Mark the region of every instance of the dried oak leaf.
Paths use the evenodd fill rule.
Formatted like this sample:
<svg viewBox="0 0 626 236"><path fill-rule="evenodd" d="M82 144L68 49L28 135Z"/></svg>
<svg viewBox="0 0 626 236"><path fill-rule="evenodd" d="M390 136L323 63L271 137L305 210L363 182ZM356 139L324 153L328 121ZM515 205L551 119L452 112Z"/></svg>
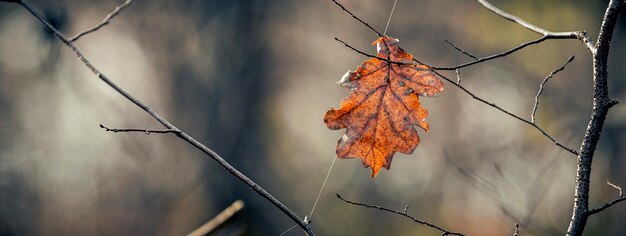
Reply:
<svg viewBox="0 0 626 236"><path fill-rule="evenodd" d="M444 84L438 79L428 66L413 63L413 56L398 47L398 40L387 36L382 36L372 44L377 46L377 58L373 58L366 61L359 66L355 72L348 71L338 83L352 91L350 95L342 100L340 108L328 110L324 116L324 121L328 128L334 130L346 128L346 132L338 142L336 148L337 158L360 158L365 168L370 167L372 177L376 176L382 166L389 170L394 153L399 152L410 155L421 141L414 126L415 124L428 132L428 124L425 119L429 113L420 104L418 96L433 96L443 92ZM383 58L388 60L377 59Z"/></svg>

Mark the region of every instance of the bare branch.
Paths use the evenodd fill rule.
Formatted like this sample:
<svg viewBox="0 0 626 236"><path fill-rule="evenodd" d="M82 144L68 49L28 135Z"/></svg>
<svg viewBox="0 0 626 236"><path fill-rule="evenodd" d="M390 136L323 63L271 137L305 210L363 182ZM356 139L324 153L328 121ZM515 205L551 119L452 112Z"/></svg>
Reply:
<svg viewBox="0 0 626 236"><path fill-rule="evenodd" d="M539 102L539 98L541 95L543 91L545 85L548 81L551 78L559 72L564 70L566 66L574 60L574 55L573 55L568 58L568 59L562 66L557 69L553 71L546 77L545 78L540 85L537 95L535 97L535 101L531 114L531 122L535 124L535 118L536 112L538 108Z"/></svg>
<svg viewBox="0 0 626 236"><path fill-rule="evenodd" d="M443 233L442 235L452 235L463 236L464 234L447 230L443 228L423 220L420 220L414 217L407 214L406 211L408 207L402 212L383 207L382 206L372 205L361 203L350 201L345 199L338 194L336 194L337 197L343 201L349 204L368 208L372 208L388 212L408 218L417 223L430 227L439 231Z"/></svg>
<svg viewBox="0 0 626 236"><path fill-rule="evenodd" d="M199 236L208 235L224 223L230 219L244 207L244 204L242 200L237 200L225 209L212 219L190 233L186 236Z"/></svg>
<svg viewBox="0 0 626 236"><path fill-rule="evenodd" d="M435 70L454 70L466 67L483 62L506 56L524 48L531 45L537 44L551 38L547 36L543 36L543 37L530 41L523 43L518 46L504 52L498 53L493 55L480 58L476 59L476 60L465 63L459 65L448 67L431 67Z"/></svg>
<svg viewBox="0 0 626 236"><path fill-rule="evenodd" d="M339 42L343 43L344 46L349 48L358 53L363 55L367 57L379 59L379 60L383 60L387 61L387 60L386 58L378 57L378 56L366 53L355 48L338 38L336 36L334 39ZM392 62L390 61L388 61L388 62Z"/></svg>
<svg viewBox="0 0 626 236"><path fill-rule="evenodd" d="M477 57L470 53L457 46L450 41L446 39L444 39L444 43L445 42L456 50L469 57L475 60L480 60Z"/></svg>
<svg viewBox="0 0 626 236"><path fill-rule="evenodd" d="M603 205L602 206L591 209L587 212L587 215L592 215L600 212L618 203L626 200L626 196L623 195L623 193L622 188L611 183L607 180L606 183L610 186L618 190L619 192L619 194L617 198L613 200L608 202Z"/></svg>
<svg viewBox="0 0 626 236"><path fill-rule="evenodd" d="M111 13L107 15L105 19L103 19L100 23L96 25L91 28L81 32L70 38L69 41L74 42L78 40L81 37L90 33L94 32L98 30L102 27L110 23L111 20L121 12L121 11L132 3L132 0L126 0L125 2L114 9Z"/></svg>
<svg viewBox="0 0 626 236"><path fill-rule="evenodd" d="M577 151L559 142L542 128L536 124L517 115L516 115L509 111L499 106L492 102L490 102L476 95L461 85L457 83L436 71L432 71L437 75L450 83L463 91L469 95L473 98L502 112L529 125L533 127L542 133L546 137L551 140L554 144L571 153L575 155L579 155Z"/></svg>
<svg viewBox="0 0 626 236"><path fill-rule="evenodd" d="M589 215L606 208L613 204L623 200L617 199L598 209L589 210L589 191L591 180L591 172L592 162L609 109L617 103L608 96L608 60L610 44L617 21L624 4L624 0L611 0L606 9L599 32L597 42L593 48L592 52L593 60L593 102L590 119L583 138L578 156L573 208L570 222L567 232L567 236L577 236L583 234Z"/></svg>
<svg viewBox="0 0 626 236"><path fill-rule="evenodd" d="M217 153L207 147L172 124L153 109L129 94L124 90L118 86L96 68L80 51L74 44L46 20L37 11L24 1L19 3L43 24L49 30L67 46L71 49L81 62L89 69L100 79L121 95L153 117L167 129L178 131L177 136L188 143L192 145L210 157L217 162L223 167L232 175L247 185L256 192L275 206L296 223L309 235L315 235L308 222L306 222L299 217L290 209L259 185L231 165Z"/></svg>
<svg viewBox="0 0 626 236"><path fill-rule="evenodd" d="M524 20L518 17L508 13L494 6L485 0L476 0L486 8L496 14L505 19L515 23L533 32L549 38L556 39L577 39L584 43L590 51L594 52L596 47L593 43L593 41L586 32L582 31L560 32L552 32L539 27L527 22Z"/></svg>
<svg viewBox="0 0 626 236"><path fill-rule="evenodd" d="M532 26L547 34L540 33L543 37L523 43L516 47L504 52L481 58L478 58L457 46L447 40L443 40L457 50L474 59L474 61L450 67L431 67L435 70L454 70L502 57L504 57L519 50L531 45L537 44L548 39L578 39L587 45L592 52L596 50L593 44L587 33L582 31L578 32L549 32L526 22L499 9L483 0L477 0L486 7L491 10L500 15L500 14L507 19L511 20L515 19L527 26ZM380 38L382 35L379 31L375 29L367 23L356 16L335 0L331 0L344 11L364 25L376 33ZM371 57L382 59L375 56L364 53L350 46L344 42L335 38L337 40L341 42L346 46L356 51L361 54ZM425 64L420 62L415 60L421 64Z"/></svg>
<svg viewBox="0 0 626 236"><path fill-rule="evenodd" d="M506 51L489 56L480 58L474 58L473 56L474 61L472 61L458 65L449 67L432 67L436 70L454 70L473 65L483 62L506 56L531 45L537 44L550 39L577 39L584 43L591 52L595 54L596 47L593 43L593 41L586 32L582 31L562 32L551 32L527 22L518 17L505 12L494 6L485 0L476 0L486 8L498 15L508 20L518 24L542 36L540 38L523 43L518 46ZM446 40L446 42L461 52L469 56L465 51L450 42Z"/></svg>
<svg viewBox="0 0 626 236"><path fill-rule="evenodd" d="M626 196L622 196L620 197L615 199L609 202L608 202L601 206L596 208L590 209L587 213L587 215L592 215L600 212L611 206L623 201L626 200Z"/></svg>
<svg viewBox="0 0 626 236"><path fill-rule="evenodd" d="M518 24L525 28L530 30L536 33L542 35L546 36L544 35L554 34L554 33L529 23L522 19L518 17L508 13L494 6L485 0L476 0L482 5L489 10L505 19Z"/></svg>
<svg viewBox="0 0 626 236"><path fill-rule="evenodd" d="M332 1L337 5L344 11L354 18L355 19L376 33L378 37L382 37L384 35L379 32L379 31L375 29L367 23L359 18L348 10L341 4L335 0L330 0Z"/></svg>
<svg viewBox="0 0 626 236"><path fill-rule="evenodd" d="M155 129L146 129L126 128L120 128L122 129L114 128L110 128L103 126L105 125L100 124L99 126L107 131L116 133L119 132L141 132L146 134L147 136L151 133L158 133L162 134L167 133L173 133L177 134L180 133L180 130L168 129L157 130Z"/></svg>
<svg viewBox="0 0 626 236"><path fill-rule="evenodd" d="M343 43L345 47L347 47L356 52L367 57L374 58L393 64L400 65L412 65L415 63L409 63L394 61L390 60L387 58L378 57L378 56L366 53L353 47L345 42L335 37L334 39L339 42ZM419 62L418 62L420 64L424 64Z"/></svg>

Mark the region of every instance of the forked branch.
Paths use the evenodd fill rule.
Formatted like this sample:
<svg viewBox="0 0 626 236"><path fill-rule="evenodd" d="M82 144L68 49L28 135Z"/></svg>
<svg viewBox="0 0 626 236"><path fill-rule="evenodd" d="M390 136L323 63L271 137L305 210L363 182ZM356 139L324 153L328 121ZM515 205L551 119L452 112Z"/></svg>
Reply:
<svg viewBox="0 0 626 236"><path fill-rule="evenodd" d="M69 41L74 42L76 41L83 36L96 31L100 29L102 27L110 23L111 20L121 12L121 11L132 3L132 0L126 0L125 2L117 7L109 14L98 24L88 29L77 34L69 39Z"/></svg>
<svg viewBox="0 0 626 236"><path fill-rule="evenodd" d="M584 31L556 32L552 32L532 24L518 17L508 13L494 6L485 0L475 0L486 8L502 18L518 24L523 27L542 36L540 38L523 43L518 46L506 51L489 56L476 59L476 60L450 67L432 67L436 70L454 70L469 66L482 62L487 61L506 56L531 45L538 44L546 40L555 39L578 39L594 54L596 50L596 47L589 35Z"/></svg>
<svg viewBox="0 0 626 236"><path fill-rule="evenodd" d="M609 207L618 203L626 200L626 196L623 195L623 193L622 188L613 184L607 180L606 183L610 186L614 188L619 191L618 197L611 201L607 202L601 206L591 209L587 212L588 215L592 215L600 212L608 208Z"/></svg>
<svg viewBox="0 0 626 236"><path fill-rule="evenodd" d="M584 31L557 32L552 32L532 24L518 17L508 13L496 7L485 0L475 0L483 6L497 15L503 18L519 25L533 32L548 38L549 39L577 39L581 41L590 51L595 52L596 48L592 40L588 34Z"/></svg>

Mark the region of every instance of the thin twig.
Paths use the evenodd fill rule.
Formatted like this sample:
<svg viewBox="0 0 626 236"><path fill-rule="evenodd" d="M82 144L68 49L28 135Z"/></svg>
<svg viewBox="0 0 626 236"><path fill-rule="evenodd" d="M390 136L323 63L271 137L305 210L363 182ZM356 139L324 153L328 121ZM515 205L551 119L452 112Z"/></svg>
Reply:
<svg viewBox="0 0 626 236"><path fill-rule="evenodd" d="M605 211L603 210L612 206L625 200L626 200L626 196L622 196L622 197L617 198L612 201L608 202L603 205L599 207L594 208L588 211L587 210L587 215L592 215L602 211Z"/></svg>
<svg viewBox="0 0 626 236"><path fill-rule="evenodd" d="M626 196L623 195L623 193L622 188L611 183L607 180L606 183L610 186L618 190L619 192L619 194L617 198L602 205L602 206L591 209L587 212L587 215L592 215L600 212L604 210L613 205L626 200Z"/></svg>
<svg viewBox="0 0 626 236"><path fill-rule="evenodd" d="M539 102L539 98L541 95L544 89L545 84L547 83L549 79L550 79L559 72L564 70L566 66L574 60L574 54L567 59L567 60L562 66L557 69L553 71L546 77L544 79L541 83L537 94L535 97L535 101L531 114L531 121L532 123L536 123L535 117L537 109L538 109Z"/></svg>
<svg viewBox="0 0 626 236"><path fill-rule="evenodd" d="M183 140L194 146L217 162L231 174L244 183L275 206L296 223L309 235L315 235L310 225L299 217L290 209L264 189L231 165L217 153L207 147L172 124L153 109L129 94L124 90L118 86L96 68L80 51L75 45L45 19L37 11L24 1L19 3L25 8L44 25L49 30L75 53L79 60L101 80L107 84L117 92L131 102L143 110L154 118L166 128L169 129L179 131L176 135Z"/></svg>
<svg viewBox="0 0 626 236"><path fill-rule="evenodd" d="M499 53L484 57L476 59L472 61L454 66L448 67L431 67L435 70L454 70L466 67L483 62L506 56L524 48L531 45L537 44L546 40L550 38L549 36L543 36L543 37L523 43L509 50Z"/></svg>
<svg viewBox="0 0 626 236"><path fill-rule="evenodd" d="M457 46L453 43L450 41L446 39L444 39L444 43L445 42L456 50L469 57L475 60L480 60L477 57L463 49Z"/></svg>
<svg viewBox="0 0 626 236"><path fill-rule="evenodd" d="M230 219L244 207L244 204L242 200L237 200L225 209L212 219L207 222L187 235L188 236L199 236L208 235L220 226Z"/></svg>
<svg viewBox="0 0 626 236"><path fill-rule="evenodd" d="M588 210L586 214L588 215L592 215L600 212L618 203L626 200L626 196L623 196L606 203L603 205L599 207Z"/></svg>
<svg viewBox="0 0 626 236"><path fill-rule="evenodd" d="M349 48L358 53L363 55L367 57L375 58L381 60L388 60L385 58L379 57L375 55L369 54L359 50L353 47L340 39L336 37L334 39L339 42L343 43L344 46Z"/></svg>
<svg viewBox="0 0 626 236"><path fill-rule="evenodd" d="M379 32L379 31L375 29L367 23L366 22L362 20L344 7L344 6L335 0L330 0L333 2L337 5L344 11L350 15L355 19L370 29L376 33L378 37L382 37L384 35Z"/></svg>
<svg viewBox="0 0 626 236"><path fill-rule="evenodd" d="M167 129L158 130L156 129L147 129L127 128L109 128L101 124L100 123L99 127L105 129L105 131L113 132L117 133L118 132L141 132L146 134L147 136L151 133L158 133L162 134L167 133L179 133L180 131L181 130Z"/></svg>
<svg viewBox="0 0 626 236"><path fill-rule="evenodd" d="M405 212L402 212L383 207L382 206L372 205L361 203L350 201L345 199L338 194L336 194L337 197L348 204L370 208L379 209L377 210L385 211L402 216L408 218L417 223L430 227L439 231L443 233L442 235L452 235L463 236L464 234L447 230L443 228L423 220L421 220L407 214L406 211L407 207L406 209L405 207Z"/></svg>
<svg viewBox="0 0 626 236"><path fill-rule="evenodd" d="M623 196L623 193L622 188L614 184L607 180L606 181L607 185L608 185L616 189L617 191L618 189L619 195L618 194L619 197Z"/></svg>
<svg viewBox="0 0 626 236"><path fill-rule="evenodd" d="M357 49L343 41L342 40L335 37L334 39L337 41L342 43L346 47L347 47L356 52L367 57L374 58L393 64L400 65L412 65L415 63L409 63L403 62L393 61L387 58L378 57L378 56L371 54L369 54ZM421 63L417 62L420 64L423 64Z"/></svg>
<svg viewBox="0 0 626 236"><path fill-rule="evenodd" d="M70 38L69 41L74 42L76 41L83 36L96 31L100 29L102 27L110 23L111 20L121 12L121 11L132 3L132 0L126 0L124 3L118 6L99 23L91 28L81 32Z"/></svg>

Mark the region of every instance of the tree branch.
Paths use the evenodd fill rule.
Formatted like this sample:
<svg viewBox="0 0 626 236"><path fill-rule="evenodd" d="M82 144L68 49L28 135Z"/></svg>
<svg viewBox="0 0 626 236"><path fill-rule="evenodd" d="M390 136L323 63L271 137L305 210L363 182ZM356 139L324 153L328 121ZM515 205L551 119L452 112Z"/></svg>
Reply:
<svg viewBox="0 0 626 236"><path fill-rule="evenodd" d="M333 2L340 7L340 8L351 16L358 21L364 25L377 34L378 37L382 37L384 35L364 21L362 20L344 7L344 6L335 0L330 0Z"/></svg>
<svg viewBox="0 0 626 236"><path fill-rule="evenodd" d="M572 236L582 235L586 226L589 213L589 190L591 175L592 160L601 134L608 111L612 106L616 104L615 100L610 99L608 93L608 58L610 45L616 23L620 12L624 4L624 0L611 0L608 5L603 18L597 42L591 51L593 56L593 102L591 116L582 141L577 161L578 164L575 184L574 201L571 220L568 228L567 235Z"/></svg>
<svg viewBox="0 0 626 236"><path fill-rule="evenodd" d="M608 202L601 206L596 208L590 209L587 213L588 215L592 215L600 212L608 208L609 207L614 205L625 200L626 200L626 196L622 196L620 197L615 199L609 202Z"/></svg>
<svg viewBox="0 0 626 236"><path fill-rule="evenodd" d="M548 38L555 39L577 39L584 43L590 51L594 52L596 47L593 43L593 41L585 31L558 32L552 32L539 27L527 22L524 20L518 17L508 13L494 6L485 0L475 0L478 2L484 7L491 11L497 15L507 20L515 23L533 32Z"/></svg>
<svg viewBox="0 0 626 236"><path fill-rule="evenodd" d="M123 129L115 128L110 128L103 126L105 125L100 124L99 126L107 131L116 133L119 132L141 132L146 134L147 136L151 133L158 133L162 134L167 133L173 133L177 134L180 133L180 130L168 129L157 130L155 129L147 129L127 128L121 128Z"/></svg>
<svg viewBox="0 0 626 236"><path fill-rule="evenodd" d="M528 46L540 43L546 40L553 39L577 39L583 43L592 53L595 53L596 47L593 43L593 41L586 32L582 31L560 32L552 32L529 23L518 17L508 13L494 6L485 0L475 0L489 10L505 19L518 24L523 27L542 36L540 38L523 43L518 46L506 51L465 63L449 67L432 67L436 70L453 70L458 69L498 58L503 57L522 49ZM453 47L457 48L454 44Z"/></svg>
<svg viewBox="0 0 626 236"><path fill-rule="evenodd" d="M541 132L544 136L551 140L554 144L563 149L573 154L573 155L577 155L578 153L577 151L561 143L549 134L542 128L536 124L517 115L516 115L509 111L499 106L492 102L490 102L476 95L458 83L457 83L436 71L432 71L437 75L450 83L460 89L464 92L472 97L472 98L492 107L520 121L527 124Z"/></svg>
<svg viewBox="0 0 626 236"><path fill-rule="evenodd" d="M81 37L90 33L94 32L98 30L102 27L110 23L111 20L121 12L121 11L132 3L132 0L126 0L125 2L114 9L111 13L107 15L105 19L103 19L100 23L96 25L91 28L81 32L70 38L69 41L74 42L78 40Z"/></svg>
<svg viewBox="0 0 626 236"><path fill-rule="evenodd" d="M543 91L545 85L548 81L551 78L559 72L564 70L566 66L574 60L574 55L573 55L568 58L568 59L562 66L555 70L550 73L541 83L537 94L535 97L535 101L531 114L531 121L532 123L536 123L535 117L538 107L539 103L539 99Z"/></svg>
<svg viewBox="0 0 626 236"><path fill-rule="evenodd" d="M543 37L523 43L518 46L506 51L488 56L476 59L472 61L454 66L448 67L431 67L435 70L454 70L466 67L483 62L506 56L524 48L531 45L537 44L546 40L550 38L547 36L543 36Z"/></svg>
<svg viewBox="0 0 626 236"><path fill-rule="evenodd" d="M443 228L423 220L421 220L407 214L408 206L406 208L405 207L403 212L394 210L380 206L361 203L350 201L345 199L338 194L336 194L337 198L338 198L346 203L353 205L360 206L367 208L372 208L402 216L422 225L430 227L439 231L442 232L442 235L451 235L464 236L464 234L447 230Z"/></svg>
<svg viewBox="0 0 626 236"><path fill-rule="evenodd" d="M175 131L177 136L198 149L210 157L217 162L223 167L232 175L247 185L256 192L275 206L296 223L309 235L315 235L308 222L301 219L297 215L281 202L264 189L234 167L212 150L176 127L154 110L129 94L113 82L96 68L80 51L73 43L54 27L26 2L22 1L19 3L43 24L49 30L67 46L71 49L83 64L94 73L97 77L108 85L121 95L147 113L169 130Z"/></svg>
<svg viewBox="0 0 626 236"><path fill-rule="evenodd" d="M349 48L358 53L367 57L374 58L385 61L389 63L399 64L401 65L406 63L397 62L389 60L386 58L378 57L378 56L366 53L355 48L338 38L336 36L334 39L339 42L341 42L344 46Z"/></svg>
<svg viewBox="0 0 626 236"><path fill-rule="evenodd" d="M444 43L445 42L456 50L465 55L475 60L479 60L479 58L478 58L472 54L459 47L450 41L446 39L444 39Z"/></svg>
<svg viewBox="0 0 626 236"><path fill-rule="evenodd" d="M613 205L623 201L626 200L626 196L623 195L623 193L622 188L611 183L607 180L606 183L610 186L618 190L619 192L619 194L617 198L613 200L608 202L603 205L602 206L591 209L587 212L588 215L592 215L600 212L604 210Z"/></svg>

